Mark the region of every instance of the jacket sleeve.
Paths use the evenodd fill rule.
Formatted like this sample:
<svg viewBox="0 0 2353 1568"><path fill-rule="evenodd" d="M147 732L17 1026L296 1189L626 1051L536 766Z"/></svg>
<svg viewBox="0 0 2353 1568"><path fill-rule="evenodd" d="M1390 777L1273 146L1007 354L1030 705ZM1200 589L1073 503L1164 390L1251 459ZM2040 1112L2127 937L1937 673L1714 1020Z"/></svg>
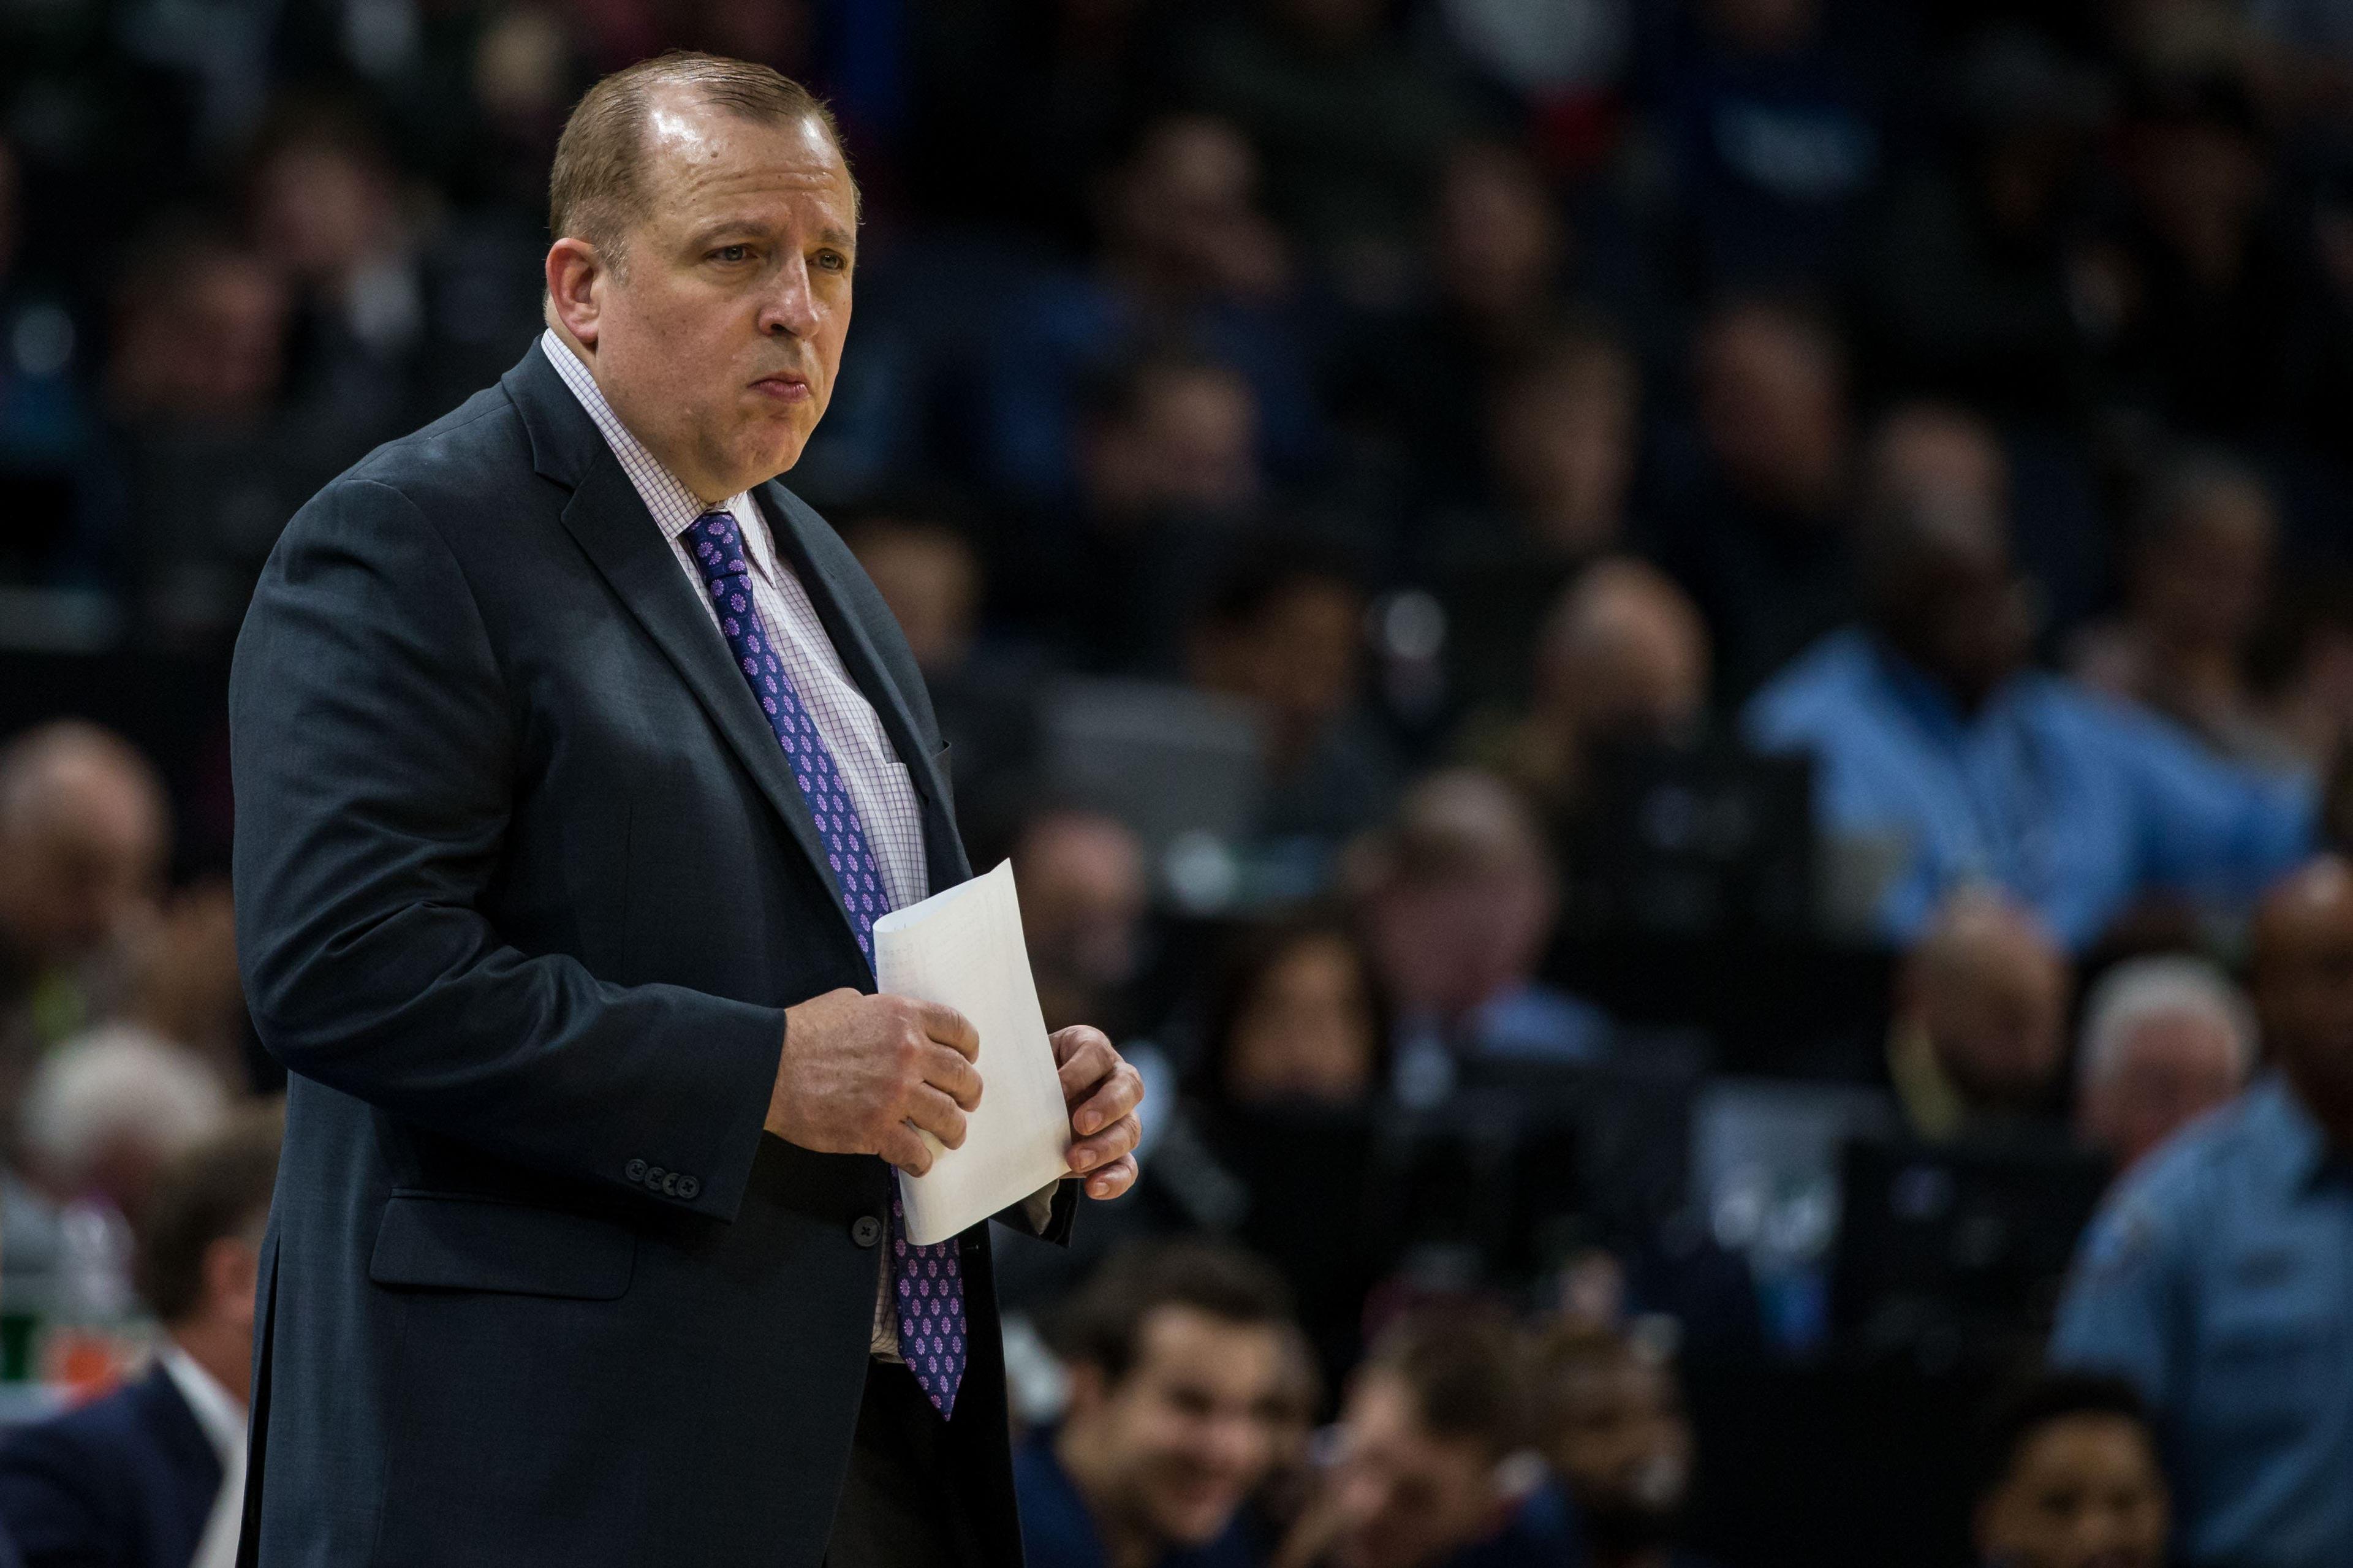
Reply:
<svg viewBox="0 0 2353 1568"><path fill-rule="evenodd" d="M781 1011L666 985L621 986L599 981L571 956L519 952L480 912L480 896L497 872L517 780L516 714L469 581L433 521L396 488L348 478L316 498L290 522L259 586L238 642L230 686L238 947L248 998L260 1038L289 1068L426 1129L523 1164L655 1196L722 1219L734 1215L757 1146L785 1030Z"/></svg>

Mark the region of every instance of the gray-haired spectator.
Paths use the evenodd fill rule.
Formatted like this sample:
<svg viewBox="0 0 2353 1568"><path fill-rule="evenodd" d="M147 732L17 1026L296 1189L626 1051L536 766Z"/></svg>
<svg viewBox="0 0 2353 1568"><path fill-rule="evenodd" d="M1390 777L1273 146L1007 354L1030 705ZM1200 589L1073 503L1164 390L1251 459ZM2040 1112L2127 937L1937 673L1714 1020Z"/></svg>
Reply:
<svg viewBox="0 0 2353 1568"><path fill-rule="evenodd" d="M203 1058L135 1024L105 1025L64 1043L43 1061L28 1085L20 1118L24 1155L37 1179L62 1200L98 1199L135 1218L143 1206L161 1167L216 1130L227 1114L231 1100L216 1071Z"/></svg>
<svg viewBox="0 0 2353 1568"><path fill-rule="evenodd" d="M2128 1168L2190 1120L2236 1096L2254 1069L2258 1033L2252 1006L2235 985L2213 964L2195 957L2170 955L2131 960L2110 970L2094 987L2087 1002L2078 1058L2077 1126L2083 1141L2108 1154L2119 1171Z"/></svg>

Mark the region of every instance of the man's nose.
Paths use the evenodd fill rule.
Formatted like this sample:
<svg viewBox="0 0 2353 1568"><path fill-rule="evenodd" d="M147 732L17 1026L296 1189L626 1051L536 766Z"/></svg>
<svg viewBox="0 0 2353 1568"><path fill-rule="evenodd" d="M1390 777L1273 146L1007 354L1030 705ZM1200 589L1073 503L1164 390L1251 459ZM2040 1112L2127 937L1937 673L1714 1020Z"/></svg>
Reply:
<svg viewBox="0 0 2353 1568"><path fill-rule="evenodd" d="M763 333L805 339L815 335L819 317L806 259L795 255L786 259L764 299L758 324Z"/></svg>

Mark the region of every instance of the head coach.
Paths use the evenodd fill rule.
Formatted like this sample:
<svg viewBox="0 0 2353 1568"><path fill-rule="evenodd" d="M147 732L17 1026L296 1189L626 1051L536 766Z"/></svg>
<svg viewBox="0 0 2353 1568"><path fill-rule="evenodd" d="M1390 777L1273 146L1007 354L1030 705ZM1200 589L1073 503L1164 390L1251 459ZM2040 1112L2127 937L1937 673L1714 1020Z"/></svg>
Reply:
<svg viewBox="0 0 2353 1568"><path fill-rule="evenodd" d="M953 819L947 765L922 677L880 596L825 521L780 484L828 405L851 314L859 199L829 116L804 89L763 67L670 55L600 81L564 131L552 175L547 330L498 384L336 479L290 521L242 627L230 686L240 956L259 1034L292 1074L281 1175L263 1251L243 1560L266 1566L1013 1564L1019 1559L987 1226L924 1249L903 1240L892 1168L927 1169L921 1128L955 1147L983 1088L971 1026L949 1010L871 994L873 919L971 875ZM1080 1174L998 1218L1059 1237L1079 1196L1112 1197L1133 1182L1139 1079L1096 1030L1056 1036Z"/></svg>

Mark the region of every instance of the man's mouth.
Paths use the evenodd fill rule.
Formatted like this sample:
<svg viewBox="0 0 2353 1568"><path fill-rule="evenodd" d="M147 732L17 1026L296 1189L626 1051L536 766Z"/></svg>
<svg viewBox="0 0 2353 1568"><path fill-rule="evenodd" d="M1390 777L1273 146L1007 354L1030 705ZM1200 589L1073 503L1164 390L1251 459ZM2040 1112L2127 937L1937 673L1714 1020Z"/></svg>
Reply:
<svg viewBox="0 0 2353 1568"><path fill-rule="evenodd" d="M806 401L812 394L807 378L798 372L784 371L765 376L750 384L753 390L765 396L790 403Z"/></svg>

